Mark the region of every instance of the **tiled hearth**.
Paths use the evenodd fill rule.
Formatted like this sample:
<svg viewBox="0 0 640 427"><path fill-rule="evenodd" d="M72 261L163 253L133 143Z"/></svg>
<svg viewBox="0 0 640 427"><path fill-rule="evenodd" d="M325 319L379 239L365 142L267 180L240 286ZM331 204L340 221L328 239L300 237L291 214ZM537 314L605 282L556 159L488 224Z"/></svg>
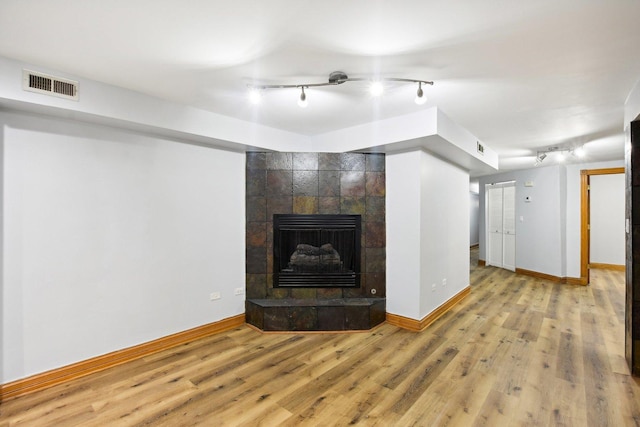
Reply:
<svg viewBox="0 0 640 427"><path fill-rule="evenodd" d="M385 232L385 154L343 153L275 153L254 152L247 153L246 170L246 322L264 330L280 331L289 330L355 330L370 329L385 320L386 277ZM273 214L354 214L362 216L361 257L361 274L360 287L325 287L286 288L273 286Z"/></svg>

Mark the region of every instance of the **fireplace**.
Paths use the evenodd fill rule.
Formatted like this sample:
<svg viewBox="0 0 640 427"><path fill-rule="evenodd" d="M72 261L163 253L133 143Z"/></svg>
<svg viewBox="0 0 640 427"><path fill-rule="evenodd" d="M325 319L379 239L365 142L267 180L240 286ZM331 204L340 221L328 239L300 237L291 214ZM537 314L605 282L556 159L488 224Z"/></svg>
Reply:
<svg viewBox="0 0 640 427"><path fill-rule="evenodd" d="M361 232L361 215L315 215L293 214L273 214L273 287L360 287Z"/></svg>

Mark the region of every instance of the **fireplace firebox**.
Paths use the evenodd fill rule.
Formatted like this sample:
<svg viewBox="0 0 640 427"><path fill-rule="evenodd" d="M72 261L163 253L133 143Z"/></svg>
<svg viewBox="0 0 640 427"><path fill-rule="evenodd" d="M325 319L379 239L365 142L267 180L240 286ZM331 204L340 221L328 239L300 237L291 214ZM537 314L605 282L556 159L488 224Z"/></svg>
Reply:
<svg viewBox="0 0 640 427"><path fill-rule="evenodd" d="M273 218L273 287L360 287L361 215L314 215L292 214L275 214Z"/></svg>

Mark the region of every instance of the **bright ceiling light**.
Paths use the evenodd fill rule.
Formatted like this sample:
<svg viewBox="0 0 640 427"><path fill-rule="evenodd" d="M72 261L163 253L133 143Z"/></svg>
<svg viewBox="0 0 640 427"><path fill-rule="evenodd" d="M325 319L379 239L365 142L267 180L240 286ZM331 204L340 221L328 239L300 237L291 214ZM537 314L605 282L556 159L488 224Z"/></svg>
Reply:
<svg viewBox="0 0 640 427"><path fill-rule="evenodd" d="M582 146L580 147L579 147L574 150L574 154L579 158L581 158L585 157L586 153L584 147Z"/></svg>
<svg viewBox="0 0 640 427"><path fill-rule="evenodd" d="M427 99L421 86L423 82L418 82L419 86L417 92L416 97L413 101L418 105L422 105L426 103Z"/></svg>
<svg viewBox="0 0 640 427"><path fill-rule="evenodd" d="M378 97L382 95L384 91L384 87L381 81L373 81L370 86L369 89L370 94L374 97Z"/></svg>
<svg viewBox="0 0 640 427"><path fill-rule="evenodd" d="M306 98L306 95L304 90L304 86L302 86L301 89L301 93L297 103L301 108L305 108L308 106L308 102Z"/></svg>
<svg viewBox="0 0 640 427"><path fill-rule="evenodd" d="M254 105L257 105L261 103L262 97L261 91L257 89L251 89L249 92L248 99L249 97L249 102Z"/></svg>
<svg viewBox="0 0 640 427"><path fill-rule="evenodd" d="M564 151L559 151L557 157L558 162L564 162L566 159L566 152Z"/></svg>

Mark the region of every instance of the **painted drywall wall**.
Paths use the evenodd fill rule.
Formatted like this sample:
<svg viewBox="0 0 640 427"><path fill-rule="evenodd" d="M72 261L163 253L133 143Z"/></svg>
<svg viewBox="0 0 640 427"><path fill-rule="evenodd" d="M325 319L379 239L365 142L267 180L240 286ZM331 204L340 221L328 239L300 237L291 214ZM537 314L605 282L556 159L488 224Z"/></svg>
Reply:
<svg viewBox="0 0 640 427"><path fill-rule="evenodd" d="M469 176L467 172L422 150L389 154L386 158L387 198L387 312L420 320L469 285ZM436 284L435 290L431 287Z"/></svg>
<svg viewBox="0 0 640 427"><path fill-rule="evenodd" d="M486 184L510 181L516 181L516 268L528 270L562 277L564 260L563 243L566 218L561 203L561 188L563 180L560 175L564 173L563 166L555 165L524 170L512 171L479 178L480 189L479 198L480 203L479 216L479 258L486 261L486 217L485 188Z"/></svg>
<svg viewBox="0 0 640 427"><path fill-rule="evenodd" d="M470 234L469 241L471 246L479 244L479 194L474 192L469 192L469 200L470 212L469 216L470 220Z"/></svg>
<svg viewBox="0 0 640 427"><path fill-rule="evenodd" d="M0 117L4 162L3 235L2 318L2 378L3 383L243 313L244 297L234 295L234 288L244 287L244 154L169 141L99 126L17 113L1 113ZM222 299L215 301L209 299L210 292L220 292Z"/></svg>
<svg viewBox="0 0 640 427"><path fill-rule="evenodd" d="M420 233L421 238L420 259L421 274L420 279L420 320L469 285L469 198L468 194L469 176L467 172L425 152L420 152L421 168L421 202Z"/></svg>
<svg viewBox="0 0 640 427"><path fill-rule="evenodd" d="M387 312L400 315L414 319L420 319L420 246L421 200L420 196L421 174L420 151L386 154L386 228L387 250Z"/></svg>
<svg viewBox="0 0 640 427"><path fill-rule="evenodd" d="M621 265L625 265L625 174L613 174L611 175L594 175L590 177L590 263L599 263Z"/></svg>
<svg viewBox="0 0 640 427"><path fill-rule="evenodd" d="M592 162L577 164L570 164L565 167L566 179L566 250L565 254L566 262L566 269L565 276L573 278L580 278L580 248L581 242L580 229L581 225L580 208L580 171L585 170L624 167L624 160L616 160L618 161L598 162Z"/></svg>

